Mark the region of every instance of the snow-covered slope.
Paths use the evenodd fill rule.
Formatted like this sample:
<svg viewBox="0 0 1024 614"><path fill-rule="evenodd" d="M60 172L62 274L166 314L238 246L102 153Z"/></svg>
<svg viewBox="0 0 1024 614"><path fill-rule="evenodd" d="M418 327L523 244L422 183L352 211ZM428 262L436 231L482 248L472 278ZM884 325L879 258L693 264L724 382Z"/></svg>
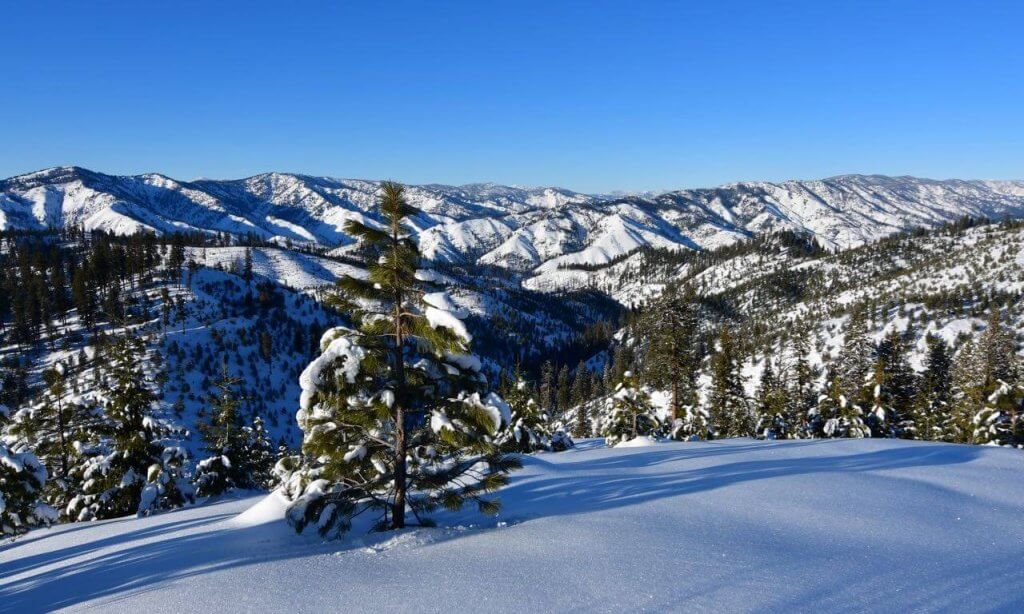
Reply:
<svg viewBox="0 0 1024 614"><path fill-rule="evenodd" d="M0 546L0 602L8 611L79 610L92 606L108 612L255 611L718 611L1020 611L1024 606L1021 552L1024 547L1022 456L1014 450L890 440L833 440L762 442L741 439L701 443L670 443L608 450L591 441L570 452L529 457L501 494L505 508L496 520L466 512L438 516L439 528L367 535L358 532L332 544L293 534L281 520L282 506L275 496L229 500L143 519L125 519L36 530L16 542Z"/></svg>
<svg viewBox="0 0 1024 614"><path fill-rule="evenodd" d="M685 190L650 196L607 197L586 195L555 188L523 188L486 184L460 186L426 185L408 187L409 201L424 212L413 221L423 252L432 259L463 265L496 265L527 274L530 288L555 291L580 285L580 267L595 268L620 259L641 248L715 248L754 235L786 229L809 233L828 248L850 248L902 230L952 221L964 216L996 218L1024 217L1024 181L937 181L907 177L849 175L814 181L734 183L711 189ZM269 173L241 180L181 182L162 175L112 176L75 167L60 167L0 181L0 229L77 225L121 233L144 229L160 231L197 230L256 236L267 240L309 243L345 252L353 241L342 230L347 219L376 220L375 203L379 182Z"/></svg>

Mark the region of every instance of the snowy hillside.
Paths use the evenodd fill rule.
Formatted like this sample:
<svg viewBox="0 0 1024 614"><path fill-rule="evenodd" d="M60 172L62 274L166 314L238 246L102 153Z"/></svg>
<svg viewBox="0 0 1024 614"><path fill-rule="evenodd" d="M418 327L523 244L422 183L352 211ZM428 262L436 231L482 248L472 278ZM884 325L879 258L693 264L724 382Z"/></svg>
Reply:
<svg viewBox="0 0 1024 614"><path fill-rule="evenodd" d="M579 267L598 267L617 261L642 248L683 249L720 247L754 235L783 230L807 232L828 248L850 248L913 227L938 225L965 216L996 218L1024 217L1024 181L937 181L907 177L849 175L814 181L734 183L711 189L685 190L650 196L603 197L586 195L555 188L518 188L491 184L409 186L408 201L423 211L413 222L424 255L438 262L503 266L530 277L527 286L545 291L583 286ZM374 207L379 182L271 173L240 180L181 182L162 175L112 176L75 167L60 167L0 181L0 230L75 225L121 233L145 229L166 232L193 230L255 236L268 241L309 244L348 252L353 241L342 230L347 219L380 221Z"/></svg>
<svg viewBox="0 0 1024 614"><path fill-rule="evenodd" d="M1014 450L890 440L760 442L738 439L703 443L668 443L647 447L607 449L588 441L575 451L526 458L526 466L501 493L505 510L493 521L469 513L440 516L438 528L365 535L357 532L337 543L295 536L284 522L276 495L224 500L143 519L122 519L37 530L0 548L0 601L6 611L78 610L92 606L108 612L179 612L183 609L224 612L257 611L744 611L817 610L840 611L1020 611L1024 606L1020 554L1024 547L1022 457Z"/></svg>

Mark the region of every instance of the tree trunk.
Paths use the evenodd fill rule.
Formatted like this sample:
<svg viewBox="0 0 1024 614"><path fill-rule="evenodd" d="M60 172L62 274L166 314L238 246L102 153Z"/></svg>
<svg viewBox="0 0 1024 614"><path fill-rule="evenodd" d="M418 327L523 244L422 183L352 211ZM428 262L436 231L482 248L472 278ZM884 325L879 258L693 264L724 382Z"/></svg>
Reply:
<svg viewBox="0 0 1024 614"><path fill-rule="evenodd" d="M404 394L405 385L403 348L404 342L401 317L403 300L401 289L395 291L395 380L396 384L395 417L395 442L394 446L395 466L395 497L392 513L392 529L399 529L405 527L405 515L407 488L407 466L406 462L407 444L405 421ZM398 243L398 226L396 221L392 227L393 240Z"/></svg>

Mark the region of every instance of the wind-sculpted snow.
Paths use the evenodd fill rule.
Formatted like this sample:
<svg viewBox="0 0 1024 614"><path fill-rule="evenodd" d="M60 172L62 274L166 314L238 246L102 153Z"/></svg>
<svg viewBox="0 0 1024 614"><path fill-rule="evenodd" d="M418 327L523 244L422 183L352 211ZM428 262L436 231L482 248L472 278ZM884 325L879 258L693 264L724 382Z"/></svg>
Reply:
<svg viewBox="0 0 1024 614"><path fill-rule="evenodd" d="M559 290L585 285L590 276L573 269L602 267L643 248L692 249L721 247L754 235L783 230L807 232L828 248L850 248L914 227L939 225L966 216L998 219L1024 216L1024 181L937 181L907 177L848 175L817 181L751 182L641 196L610 197L582 194L556 188L524 188L485 184L459 186L413 185L406 190L409 202L424 211L411 224L424 254L438 262L506 267L528 278L529 288ZM115 232L196 230L254 236L282 243L290 241L346 251L355 243L344 231L346 220L379 221L375 208L379 182L276 173L235 180L178 181L162 175L112 176L74 167L60 167L0 181L0 229L32 229L72 224Z"/></svg>
<svg viewBox="0 0 1024 614"><path fill-rule="evenodd" d="M740 439L703 443L661 443L651 446L608 449L586 440L574 451L529 457L500 494L505 507L497 519L485 519L469 511L439 515L439 527L373 534L358 525L343 541L325 543L312 536L298 536L283 522L284 502L275 495L229 500L143 519L124 519L35 530L23 539L0 546L0 603L9 611L81 610L91 606L109 612L256 611L560 611L1022 611L1020 554L1024 547L1022 455L1016 450L890 440L826 440L763 442Z"/></svg>

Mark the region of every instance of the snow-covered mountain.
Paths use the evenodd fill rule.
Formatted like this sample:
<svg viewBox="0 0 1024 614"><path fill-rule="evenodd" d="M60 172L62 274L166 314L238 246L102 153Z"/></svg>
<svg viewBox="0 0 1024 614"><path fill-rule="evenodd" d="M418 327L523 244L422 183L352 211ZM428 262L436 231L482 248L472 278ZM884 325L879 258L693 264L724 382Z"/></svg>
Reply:
<svg viewBox="0 0 1024 614"><path fill-rule="evenodd" d="M424 212L414 220L422 252L437 261L465 265L493 265L507 268L528 279L528 287L545 290L581 286L574 273L614 262L641 248L693 249L723 246L754 235L785 229L809 233L827 248L850 248L913 227L938 225L965 216L995 218L1024 217L1024 181L940 181L907 177L848 175L823 180L733 183L716 188L616 197L588 195L557 188L520 188L493 184L408 186L409 201ZM343 230L346 219L374 220L378 182L274 173L237 180L178 181L163 175L113 176L74 167L59 167L0 181L0 229L33 229L74 224L123 234L146 228L161 232L193 230L257 236L270 241L310 243L344 253L353 243Z"/></svg>

